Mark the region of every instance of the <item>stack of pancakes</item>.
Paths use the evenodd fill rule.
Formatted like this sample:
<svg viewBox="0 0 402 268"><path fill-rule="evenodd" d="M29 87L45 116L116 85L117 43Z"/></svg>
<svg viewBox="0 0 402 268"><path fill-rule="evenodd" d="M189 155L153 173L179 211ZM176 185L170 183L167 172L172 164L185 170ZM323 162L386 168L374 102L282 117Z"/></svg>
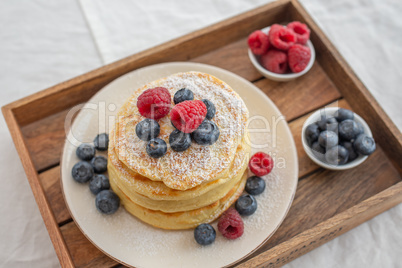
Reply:
<svg viewBox="0 0 402 268"><path fill-rule="evenodd" d="M119 195L121 202L128 212L145 222L159 228L168 229L183 229L192 228L202 223L207 223L216 219L237 200L243 191L245 184L250 148L247 129L248 111L242 99L224 82L208 74L196 72L187 72L173 75L150 83L136 90L120 109L117 115L115 127L110 134L109 141L108 164L110 183L114 192ZM135 132L136 124L145 119L139 112L136 104L138 98L147 88L162 87L167 88L172 96L179 90L183 88L190 89L194 94L194 100L208 99L216 106L216 113L212 120L218 127L220 131L219 139L212 146L202 146L193 142L190 148L182 152L175 152L169 146L169 135L175 129L170 121L169 115L158 120L161 131L158 137L164 140L168 145L167 153L163 157L155 159L146 154L146 143L138 138Z"/></svg>

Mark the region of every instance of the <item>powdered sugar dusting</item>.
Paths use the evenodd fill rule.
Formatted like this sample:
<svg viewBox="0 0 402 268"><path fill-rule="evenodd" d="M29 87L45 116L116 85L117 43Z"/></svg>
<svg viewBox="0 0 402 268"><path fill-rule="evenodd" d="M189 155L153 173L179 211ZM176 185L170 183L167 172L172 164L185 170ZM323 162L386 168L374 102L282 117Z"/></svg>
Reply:
<svg viewBox="0 0 402 268"><path fill-rule="evenodd" d="M163 79L152 82L134 92L132 96L120 110L118 116L116 143L118 158L134 171L153 180L162 181L170 188L183 190L192 188L204 182L216 179L226 170L230 167L236 150L241 141L246 129L246 125L248 117L248 111L242 99L225 83L209 75L196 72L188 72L172 75ZM187 88L194 92L194 100L208 99L216 106L216 113L212 121L216 123L220 131L220 136L217 142L210 146L203 146L193 143L191 147L183 152L176 152L168 148L168 152L161 158L155 159L147 156L145 142L140 140L135 133L135 127L138 122L144 119L139 113L136 104L139 95L147 89L160 86L166 87L172 96L182 88ZM161 127L161 134L157 137L162 139L168 144L169 135L174 130L168 116L158 121Z"/></svg>

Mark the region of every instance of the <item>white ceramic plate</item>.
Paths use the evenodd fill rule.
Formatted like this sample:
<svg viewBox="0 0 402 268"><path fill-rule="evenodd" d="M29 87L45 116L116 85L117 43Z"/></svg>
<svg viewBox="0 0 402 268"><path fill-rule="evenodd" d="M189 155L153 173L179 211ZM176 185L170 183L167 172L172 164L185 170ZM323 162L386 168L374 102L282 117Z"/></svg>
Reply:
<svg viewBox="0 0 402 268"><path fill-rule="evenodd" d="M250 82L228 71L215 67L197 63L178 62L159 64L139 69L124 75L110 83L101 90L83 107L75 107L66 117L66 127L68 127L70 118L74 113L79 112L67 135L62 158L61 175L63 193L68 207L75 222L88 239L103 252L116 260L129 266L144 267L221 267L236 263L250 254L263 244L277 229L286 215L294 197L298 179L298 164L295 144L285 119L270 99ZM269 153L274 158L275 164L273 171L266 178L266 189L263 194L256 196L258 208L255 214L244 218L245 231L242 237L236 240L229 241L217 232L216 241L211 245L203 247L196 243L193 237L193 230L175 231L167 231L155 228L141 222L121 208L113 215L103 215L96 210L94 198L87 184L76 183L71 176L71 170L74 164L79 161L75 154L76 148L80 143L91 142L97 134L107 131L112 124L117 110L130 95L133 90L151 81L179 72L198 71L213 75L229 84L244 100L250 112L250 129L253 152L262 151ZM213 226L217 229L214 221Z"/></svg>

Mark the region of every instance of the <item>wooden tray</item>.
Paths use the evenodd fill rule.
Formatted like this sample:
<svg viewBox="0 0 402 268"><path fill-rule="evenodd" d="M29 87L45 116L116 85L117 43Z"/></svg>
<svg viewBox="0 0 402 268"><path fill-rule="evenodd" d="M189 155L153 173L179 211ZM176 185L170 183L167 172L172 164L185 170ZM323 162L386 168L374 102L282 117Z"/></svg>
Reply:
<svg viewBox="0 0 402 268"><path fill-rule="evenodd" d="M70 108L87 100L110 81L132 70L156 63L174 61L192 61L210 64L229 70L251 81L271 98L286 117L295 139L299 158L299 184L293 204L286 219L271 239L256 252L241 263L239 267L278 267L336 237L402 201L402 139L401 134L327 38L297 1L291 0L281 0L266 5L103 67L30 96L7 105L2 108L6 120L27 175L29 182L59 259L62 267L119 267L119 264L102 253L85 238L70 217L61 194L59 165L62 146L65 138L64 119ZM309 159L302 149L300 134L303 122L312 111L327 105L336 105L353 109L368 122L378 145L376 152L361 165L351 170L337 172L321 169ZM283 83L270 81L262 77L251 64L247 55L247 36L253 31L272 24L296 20L307 23L311 30L311 38L316 50L316 62L308 74L294 81Z"/></svg>

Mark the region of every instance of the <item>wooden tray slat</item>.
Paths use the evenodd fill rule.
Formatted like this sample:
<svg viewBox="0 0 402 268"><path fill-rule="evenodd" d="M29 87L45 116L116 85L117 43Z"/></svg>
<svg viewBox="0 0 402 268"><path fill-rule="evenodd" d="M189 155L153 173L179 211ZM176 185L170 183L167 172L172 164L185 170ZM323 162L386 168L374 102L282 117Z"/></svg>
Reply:
<svg viewBox="0 0 402 268"><path fill-rule="evenodd" d="M257 82L254 84L258 87L271 98L285 116L288 121L298 117L302 114L307 113L333 101L341 97L340 92L336 89L319 64L315 63L309 73L310 74L285 83L264 79Z"/></svg>
<svg viewBox="0 0 402 268"><path fill-rule="evenodd" d="M54 214L56 220L58 224L62 224L67 221L71 220L71 216L67 208L62 192L60 180L60 165L55 167L40 174L39 178L45 193L47 199Z"/></svg>
<svg viewBox="0 0 402 268"><path fill-rule="evenodd" d="M216 66L225 69L241 76L246 79L250 81L254 81L258 79L262 78L262 76L254 67L248 57L247 50L248 49L247 42L247 38L243 38L238 41L232 43L223 47L200 56L190 60L196 62L203 63ZM241 64L237 63L241 62Z"/></svg>
<svg viewBox="0 0 402 268"><path fill-rule="evenodd" d="M22 132L25 138L29 152L32 156L32 159L36 169L40 172L51 167L59 164L64 142L65 141L66 133L64 127L64 122L69 109L67 109L58 113L37 121L26 126L22 127Z"/></svg>
<svg viewBox="0 0 402 268"><path fill-rule="evenodd" d="M104 254L91 243L83 234L79 229L74 222L70 222L60 228L67 245L70 253L74 262L75 267L96 267L103 268L116 266L118 263Z"/></svg>

